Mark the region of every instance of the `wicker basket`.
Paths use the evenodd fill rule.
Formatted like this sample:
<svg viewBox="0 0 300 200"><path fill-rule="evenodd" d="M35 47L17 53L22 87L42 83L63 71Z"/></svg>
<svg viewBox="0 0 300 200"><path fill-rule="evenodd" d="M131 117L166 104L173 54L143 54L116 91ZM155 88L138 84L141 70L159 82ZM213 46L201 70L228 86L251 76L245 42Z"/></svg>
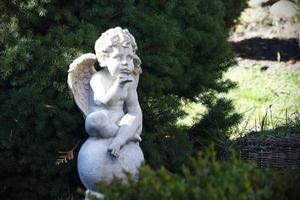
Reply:
<svg viewBox="0 0 300 200"><path fill-rule="evenodd" d="M300 172L300 134L292 134L283 137L277 138L260 139L248 138L244 138L238 142L240 147L239 153L238 155L239 159L255 162L259 167L264 168L272 168L278 171L285 171L290 170Z"/></svg>

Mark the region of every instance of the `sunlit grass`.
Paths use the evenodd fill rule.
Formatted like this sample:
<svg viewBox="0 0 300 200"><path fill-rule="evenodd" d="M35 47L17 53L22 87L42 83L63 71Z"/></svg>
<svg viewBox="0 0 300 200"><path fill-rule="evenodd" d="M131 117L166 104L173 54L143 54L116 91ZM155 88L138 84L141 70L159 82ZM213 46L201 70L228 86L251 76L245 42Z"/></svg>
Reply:
<svg viewBox="0 0 300 200"><path fill-rule="evenodd" d="M259 66L254 67L231 67L225 75L224 77L234 81L239 85L227 94L221 95L233 100L237 112L243 114L243 120L236 129L233 134L233 137L239 136L236 134L246 133L253 130L271 129L286 123L288 119L292 118L294 114L300 111L300 72L295 72L279 71L275 72L261 71ZM179 120L179 123L190 126L196 121L192 119L199 118L205 112L205 108L200 104L190 102L183 104L183 108L189 114L186 118Z"/></svg>
<svg viewBox="0 0 300 200"><path fill-rule="evenodd" d="M182 106L183 110L188 114L182 118L178 119L178 125L181 125L191 127L205 112L207 110L202 104L190 101L182 101Z"/></svg>
<svg viewBox="0 0 300 200"><path fill-rule="evenodd" d="M237 112L242 113L244 117L237 132L247 132L253 130L258 130L274 128L283 124L296 113L300 110L300 73L283 71L271 72L260 71L260 66L248 68L239 67L231 68L224 76L238 83L238 87L230 91L226 96L234 101L234 104Z"/></svg>
<svg viewBox="0 0 300 200"><path fill-rule="evenodd" d="M230 98L235 101L237 110L241 111L244 109L246 110L252 107L259 107L264 109L271 105L276 113L282 113L287 109L292 112L300 108L300 73L293 73L284 71L272 72L261 72L259 67L245 68L240 67L231 68L225 75L225 78L228 78L238 83L238 87L235 89L230 91L226 96Z"/></svg>

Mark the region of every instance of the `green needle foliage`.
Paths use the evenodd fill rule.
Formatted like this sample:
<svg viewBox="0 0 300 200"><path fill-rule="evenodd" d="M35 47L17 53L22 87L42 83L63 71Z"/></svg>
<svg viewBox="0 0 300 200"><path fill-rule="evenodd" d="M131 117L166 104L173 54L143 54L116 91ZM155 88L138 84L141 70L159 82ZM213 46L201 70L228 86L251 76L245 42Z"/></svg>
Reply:
<svg viewBox="0 0 300 200"><path fill-rule="evenodd" d="M193 146L186 131L175 126L177 118L183 114L179 109L179 98L195 99L199 93L225 92L233 85L228 81L221 81L222 74L230 65L233 54L226 40L227 34L224 18L224 6L221 0L196 0L176 1L103 0L99 1L85 0L15 0L0 2L0 108L1 112L0 149L1 153L0 160L1 182L0 199L50 199L65 191L73 191L79 184L75 162L61 166L55 166L57 151L69 150L79 141L83 142L86 138L84 128L84 122L69 93L66 82L68 65L82 53L93 52L94 43L101 33L110 28L117 26L128 28L135 37L139 47L138 53L143 63L143 73L140 80L139 96L144 116L144 133L142 146L148 163L154 167L164 165L170 169L175 170L191 155Z"/></svg>
<svg viewBox="0 0 300 200"><path fill-rule="evenodd" d="M231 128L234 128L237 123L241 120L241 115L237 114L238 113L233 112L234 108L232 102L226 99L222 98L218 99L209 97L204 100L203 104L207 106L208 111L204 114L199 122L193 125L189 131L189 133L192 139L194 150L204 149L212 143L216 145L217 150L219 159L226 159L228 155L230 149L232 145L230 138Z"/></svg>
<svg viewBox="0 0 300 200"><path fill-rule="evenodd" d="M239 17L241 13L247 6L247 0L223 0L225 11L224 19L226 24L228 27L232 26L235 22L235 20Z"/></svg>
<svg viewBox="0 0 300 200"><path fill-rule="evenodd" d="M143 166L140 170L139 175L139 179L135 180L129 177L128 183L125 184L117 180L109 185L99 184L99 188L104 194L106 200L118 200L137 199L150 200L154 199L169 200L183 200L181 199L198 200L206 199L213 200L224 200L228 199L232 200L269 199L278 199L282 200L293 199L298 199L300 192L299 188L300 178L298 174L286 173L282 174L269 170L263 170L256 167L251 163L246 163L236 160L233 153L230 160L223 162L217 160L216 153L212 147L198 155L197 159L192 159L190 166L183 166L180 174L174 174L164 168L154 171L148 166Z"/></svg>

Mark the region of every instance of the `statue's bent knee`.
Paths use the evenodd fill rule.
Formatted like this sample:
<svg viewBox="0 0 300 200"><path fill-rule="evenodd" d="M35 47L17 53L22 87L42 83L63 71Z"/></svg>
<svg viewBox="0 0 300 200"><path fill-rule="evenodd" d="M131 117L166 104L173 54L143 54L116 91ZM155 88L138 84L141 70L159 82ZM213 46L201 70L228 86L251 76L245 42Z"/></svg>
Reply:
<svg viewBox="0 0 300 200"><path fill-rule="evenodd" d="M86 118L85 123L85 128L87 132L90 136L97 136L108 137L106 133L105 132L105 123L107 123L107 118L104 113L100 112L92 112L94 113L90 113Z"/></svg>

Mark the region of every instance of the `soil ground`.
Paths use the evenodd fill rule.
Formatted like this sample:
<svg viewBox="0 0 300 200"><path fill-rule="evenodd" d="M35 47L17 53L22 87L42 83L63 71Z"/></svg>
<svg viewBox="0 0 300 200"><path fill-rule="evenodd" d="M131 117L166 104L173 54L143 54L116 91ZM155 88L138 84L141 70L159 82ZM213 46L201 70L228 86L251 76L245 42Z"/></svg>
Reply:
<svg viewBox="0 0 300 200"><path fill-rule="evenodd" d="M244 10L241 16L238 20L230 35L229 40L238 57L238 66L261 66L261 71L268 71L268 72L281 70L293 72L300 72L300 50L299 46L300 24L295 18L291 19L278 19L269 12L270 4L267 3L262 6L250 7Z"/></svg>

